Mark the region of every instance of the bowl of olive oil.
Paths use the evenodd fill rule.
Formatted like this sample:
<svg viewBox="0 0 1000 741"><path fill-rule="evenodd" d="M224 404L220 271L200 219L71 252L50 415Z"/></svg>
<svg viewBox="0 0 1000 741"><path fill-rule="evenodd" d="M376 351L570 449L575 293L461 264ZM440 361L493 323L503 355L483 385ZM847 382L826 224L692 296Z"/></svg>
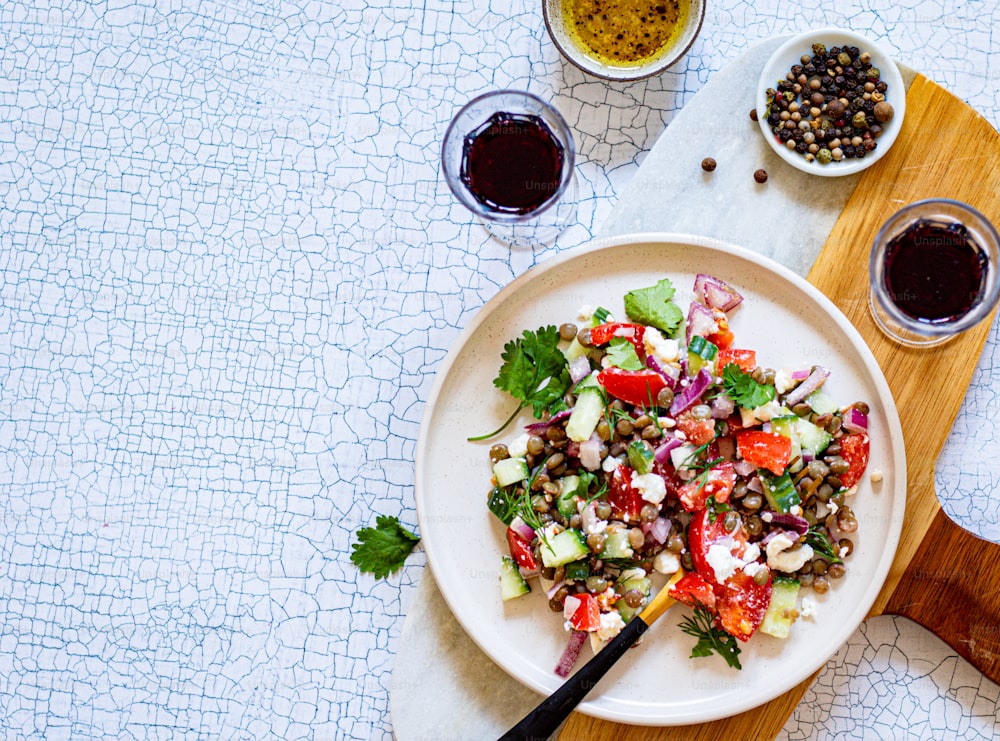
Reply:
<svg viewBox="0 0 1000 741"><path fill-rule="evenodd" d="M689 49L700 31L705 13L705 0L543 0L543 14L548 32L554 43L566 59L586 73L605 79L623 81L643 79L663 71L678 61Z"/></svg>

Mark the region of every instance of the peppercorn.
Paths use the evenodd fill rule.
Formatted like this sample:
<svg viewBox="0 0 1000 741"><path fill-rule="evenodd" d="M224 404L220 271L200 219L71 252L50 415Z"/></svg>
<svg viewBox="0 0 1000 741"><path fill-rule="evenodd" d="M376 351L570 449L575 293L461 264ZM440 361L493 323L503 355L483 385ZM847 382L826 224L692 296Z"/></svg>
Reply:
<svg viewBox="0 0 1000 741"><path fill-rule="evenodd" d="M706 172L711 172L715 170L717 166L716 162L712 157L708 157L703 159L701 165L702 169Z"/></svg>
<svg viewBox="0 0 1000 741"><path fill-rule="evenodd" d="M857 129L864 129L868 127L866 115L864 111L857 111L852 119L852 126Z"/></svg>
<svg viewBox="0 0 1000 741"><path fill-rule="evenodd" d="M816 155L816 160L821 164L826 164L830 163L833 158L830 150L826 148L821 148Z"/></svg>
<svg viewBox="0 0 1000 741"><path fill-rule="evenodd" d="M768 176L766 170L762 169L757 169L754 173L754 178L757 183L761 184L767 182Z"/></svg>
<svg viewBox="0 0 1000 741"><path fill-rule="evenodd" d="M891 104L884 100L877 103L874 107L874 116L879 123L885 123L891 120L894 114L894 110Z"/></svg>
<svg viewBox="0 0 1000 741"><path fill-rule="evenodd" d="M758 113L756 109L756 108L750 110L749 115L750 119L755 122L758 121Z"/></svg>

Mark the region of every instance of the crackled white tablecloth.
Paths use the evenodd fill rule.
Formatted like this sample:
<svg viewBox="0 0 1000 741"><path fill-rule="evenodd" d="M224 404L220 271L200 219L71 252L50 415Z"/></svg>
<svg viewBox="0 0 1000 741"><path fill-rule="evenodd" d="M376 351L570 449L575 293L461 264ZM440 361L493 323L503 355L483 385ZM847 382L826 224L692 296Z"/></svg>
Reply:
<svg viewBox="0 0 1000 741"><path fill-rule="evenodd" d="M348 558L356 530L389 513L414 526L413 457L423 406L437 368L461 328L502 286L543 258L586 241L598 231L654 142L680 109L725 63L762 38L815 25L847 25L877 38L903 62L942 84L998 125L999 10L991 0L844 0L833 10L769 0L711 2L699 40L676 68L648 81L619 85L592 79L563 63L545 33L538 1L419 0L251 3L112 0L92 3L9 0L0 6L0 726L10 739L389 739L388 695L397 639L426 562L419 548L399 573L382 582L358 571ZM511 250L492 240L452 198L438 175L437 154L444 127L456 108L478 92L499 87L525 88L553 101L570 122L578 145L580 222L547 248ZM835 657L783 731L786 738L992 738L1000 718L1000 690L924 630L900 618L867 622ZM1000 441L1000 354L995 327L937 471L945 510L978 533L1000 541L1000 463L988 451Z"/></svg>

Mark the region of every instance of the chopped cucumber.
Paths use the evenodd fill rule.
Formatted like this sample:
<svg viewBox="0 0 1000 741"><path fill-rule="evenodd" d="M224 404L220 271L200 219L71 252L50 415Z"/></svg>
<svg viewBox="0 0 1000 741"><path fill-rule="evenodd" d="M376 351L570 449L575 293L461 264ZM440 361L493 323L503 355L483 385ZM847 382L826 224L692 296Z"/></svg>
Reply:
<svg viewBox="0 0 1000 741"><path fill-rule="evenodd" d="M832 435L822 428L804 418L797 418L795 425L797 435L803 452L808 452L815 456L820 454L825 451L827 447L833 439Z"/></svg>
<svg viewBox="0 0 1000 741"><path fill-rule="evenodd" d="M763 486L764 494L771 508L780 513L788 513L792 506L801 504L801 499L792 481L790 476L787 472L777 477L763 469L758 469L758 474Z"/></svg>
<svg viewBox="0 0 1000 741"><path fill-rule="evenodd" d="M613 317L610 311L603 307L599 306L593 311L591 319L592 326L596 326L613 320Z"/></svg>
<svg viewBox="0 0 1000 741"><path fill-rule="evenodd" d="M570 528L555 535L546 535L542 537L540 549L543 565L547 567L555 568L583 558L589 556L589 552L584 535L580 530Z"/></svg>
<svg viewBox="0 0 1000 741"><path fill-rule="evenodd" d="M716 371L716 361L718 353L718 347L699 335L694 335L688 345L687 362L688 375L696 376L702 368L706 368L714 375Z"/></svg>
<svg viewBox="0 0 1000 741"><path fill-rule="evenodd" d="M527 463L523 458L515 457L511 457L498 461L493 467L493 474L498 487L505 487L527 479L530 473Z"/></svg>
<svg viewBox="0 0 1000 741"><path fill-rule="evenodd" d="M563 516L570 517L578 512L575 497L587 498L590 483L594 476L588 473L584 475L571 474L563 477L559 480L560 492L556 497L556 507Z"/></svg>
<svg viewBox="0 0 1000 741"><path fill-rule="evenodd" d="M585 387L579 394L573 410L566 424L565 431L568 438L575 442L583 442L589 439L603 415L605 407L603 395L597 387Z"/></svg>
<svg viewBox="0 0 1000 741"><path fill-rule="evenodd" d="M789 471L794 472L800 471L804 464L802 457L802 450L796 428L796 422L801 419L795 415L787 416L775 417L771 419L772 431L790 439L792 444L789 461L795 461L789 467Z"/></svg>
<svg viewBox="0 0 1000 741"><path fill-rule="evenodd" d="M575 359L588 355L588 348L581 344L575 336L566 348L562 351L568 362L572 363Z"/></svg>
<svg viewBox="0 0 1000 741"><path fill-rule="evenodd" d="M627 456L629 463L636 472L641 475L648 473L652 470L654 462L654 454L652 449L644 440L636 440L631 443L627 449Z"/></svg>
<svg viewBox="0 0 1000 741"><path fill-rule="evenodd" d="M522 596L530 591L530 587L512 558L503 556L500 571L500 578L501 594L502 600L507 601Z"/></svg>
<svg viewBox="0 0 1000 741"><path fill-rule="evenodd" d="M606 537L605 544L599 555L600 559L631 559L635 553L629 543L628 534L628 529L621 527L613 529L609 527L605 532Z"/></svg>
<svg viewBox="0 0 1000 741"><path fill-rule="evenodd" d="M488 507L491 512L506 525L510 524L514 516L515 508L508 494L500 487L494 487L491 491L488 500Z"/></svg>
<svg viewBox="0 0 1000 741"><path fill-rule="evenodd" d="M838 412L840 408L838 404L827 394L821 389L817 389L804 398L804 402L808 404L812 410L818 414L832 414Z"/></svg>
<svg viewBox="0 0 1000 741"><path fill-rule="evenodd" d="M571 562L565 565L565 577L567 580L582 581L587 579L590 575L590 562L588 557L580 560Z"/></svg>
<svg viewBox="0 0 1000 741"><path fill-rule="evenodd" d="M773 580L770 602L758 630L763 633L779 638L788 638L792 624L798 616L796 605L800 584L798 580L780 577Z"/></svg>

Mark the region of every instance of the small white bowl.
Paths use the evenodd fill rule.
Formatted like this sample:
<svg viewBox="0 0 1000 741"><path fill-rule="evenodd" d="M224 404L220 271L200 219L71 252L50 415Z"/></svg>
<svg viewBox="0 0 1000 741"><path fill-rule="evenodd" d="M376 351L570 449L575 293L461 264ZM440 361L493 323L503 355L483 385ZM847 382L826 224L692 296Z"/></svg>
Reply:
<svg viewBox="0 0 1000 741"><path fill-rule="evenodd" d="M825 28L797 35L781 45L766 63L759 79L756 100L759 126L767 142L782 159L801 171L822 176L841 176L856 173L870 166L884 156L898 136L905 114L906 89L897 65L889 55L870 39L852 32L835 28ZM792 66L800 63L800 56L811 53L811 46L816 43L823 43L828 49L834 47L853 46L872 55L872 65L880 70L880 79L887 83L886 99L894 108L893 118L883 126L883 134L877 139L878 147L863 158L842 159L824 165L816 161L810 162L801 154L789 149L775 137L767 121L768 104L766 91L784 79Z"/></svg>
<svg viewBox="0 0 1000 741"><path fill-rule="evenodd" d="M661 51L642 64L618 65L606 64L585 52L569 35L563 16L563 0L543 0L543 16L548 33L554 44L568 61L586 73L603 79L615 81L631 81L643 79L659 73L673 65L687 53L701 29L705 13L705 0L685 0L689 5L689 12L684 22Z"/></svg>

